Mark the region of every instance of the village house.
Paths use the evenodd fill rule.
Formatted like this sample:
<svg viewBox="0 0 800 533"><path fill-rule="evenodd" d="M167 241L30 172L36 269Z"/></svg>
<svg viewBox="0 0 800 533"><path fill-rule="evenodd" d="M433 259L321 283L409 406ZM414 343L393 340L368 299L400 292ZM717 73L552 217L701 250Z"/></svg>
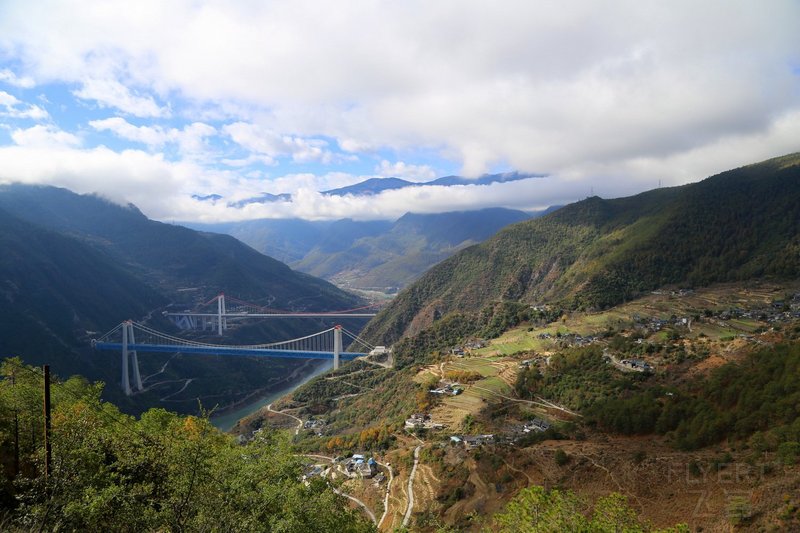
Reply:
<svg viewBox="0 0 800 533"><path fill-rule="evenodd" d="M303 429L319 429L325 426L325 421L320 419L309 419L303 423Z"/></svg>
<svg viewBox="0 0 800 533"><path fill-rule="evenodd" d="M353 456L345 461L344 466L345 473L350 477L372 478L377 472L377 462L372 458L366 459L364 455L358 454L353 454Z"/></svg>
<svg viewBox="0 0 800 533"><path fill-rule="evenodd" d="M410 416L405 422L405 427L409 429L415 429L424 427L426 421L430 421L430 415L423 413L415 413Z"/></svg>
<svg viewBox="0 0 800 533"><path fill-rule="evenodd" d="M624 359L620 361L620 364L641 372L648 372L653 370L653 367L648 363L642 360L638 359Z"/></svg>
<svg viewBox="0 0 800 533"><path fill-rule="evenodd" d="M459 386L458 388L458 383L449 383L441 387L434 389L429 389L429 393L435 394L446 395L457 395L462 393L463 391Z"/></svg>
<svg viewBox="0 0 800 533"><path fill-rule="evenodd" d="M466 450L471 450L483 445L493 443L496 436L489 434L484 435L466 436L458 436L454 435L450 437L450 441L456 444L463 444Z"/></svg>
<svg viewBox="0 0 800 533"><path fill-rule="evenodd" d="M430 415L420 413L418 414L412 414L405 422L405 427L408 429L441 429L445 427L442 423L436 423L432 421Z"/></svg>
<svg viewBox="0 0 800 533"><path fill-rule="evenodd" d="M527 433L534 432L543 432L548 430L551 426L547 421L540 419L534 418L523 426L523 432Z"/></svg>

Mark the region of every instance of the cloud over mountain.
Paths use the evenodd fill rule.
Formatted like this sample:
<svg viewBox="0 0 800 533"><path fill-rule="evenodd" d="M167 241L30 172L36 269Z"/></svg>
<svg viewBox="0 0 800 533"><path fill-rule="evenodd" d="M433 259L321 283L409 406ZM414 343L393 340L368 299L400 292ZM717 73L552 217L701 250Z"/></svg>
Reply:
<svg viewBox="0 0 800 533"><path fill-rule="evenodd" d="M0 164L13 152L35 166L17 177L3 170L3 180L32 179L67 186L63 161L83 162L86 176L112 160L140 163L92 182L84 178L82 191L97 190L111 195L160 178L140 175L156 168L170 174L170 202L139 192L144 210L154 217L212 217L193 197L224 192L239 198L287 192L308 201L292 206L294 216L320 208L316 216L340 210L340 205L301 191L347 186L369 177L394 176L416 181L454 173L470 176L510 169L553 175L563 192L553 193L544 180L525 200L557 204L555 196L577 199L593 188L600 194L625 194L654 185L685 183L729 167L797 149L800 114L800 54L794 21L800 19L800 5L790 0L775 1L768 9L751 2L581 2L559 5L544 2L510 1L491 5L478 1L325 3L302 0L290 3L162 2L144 0L135 4L108 2L21 2L4 5L0 17L0 114L10 127L0 131ZM21 152L10 134L37 126L75 136L83 143L57 143L52 154ZM522 200L495 187L489 198L506 207L518 207ZM424 198L406 195L391 201L419 201L431 207L445 201L428 190ZM230 208L212 215L230 219L251 216L250 212ZM108 181L126 179L132 172L138 179L120 186Z"/></svg>

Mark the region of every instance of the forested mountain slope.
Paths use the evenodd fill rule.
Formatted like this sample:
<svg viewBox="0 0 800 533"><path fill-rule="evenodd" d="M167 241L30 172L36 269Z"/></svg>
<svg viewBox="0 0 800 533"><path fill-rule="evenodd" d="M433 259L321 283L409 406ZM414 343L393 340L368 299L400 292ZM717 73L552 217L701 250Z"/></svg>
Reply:
<svg viewBox="0 0 800 533"><path fill-rule="evenodd" d="M167 302L164 297L116 265L108 257L77 240L28 223L0 210L0 297L0 355L11 353L27 354L30 361L39 363L55 359L67 364L70 350L87 338L87 331L106 328L127 318L145 315L151 309Z"/></svg>
<svg viewBox="0 0 800 533"><path fill-rule="evenodd" d="M701 182L680 187L653 190L631 197L609 200L594 197L572 204L544 217L512 225L483 243L466 249L434 267L408 289L366 327L365 335L388 344L411 332L417 331L448 312L478 310L493 301L556 302L575 308L605 308L666 284L683 284L693 286L765 276L792 278L800 276L800 154L794 154L718 174Z"/></svg>
<svg viewBox="0 0 800 533"><path fill-rule="evenodd" d="M340 309L357 303L357 299L326 282L292 270L285 264L255 251L230 236L199 232L183 227L149 220L134 206L122 207L92 195L77 195L65 189L12 185L0 188L0 207L27 221L80 239L112 257L133 274L169 292L179 288L203 286L207 292L225 291L241 298L256 298L280 308L315 305L318 310Z"/></svg>

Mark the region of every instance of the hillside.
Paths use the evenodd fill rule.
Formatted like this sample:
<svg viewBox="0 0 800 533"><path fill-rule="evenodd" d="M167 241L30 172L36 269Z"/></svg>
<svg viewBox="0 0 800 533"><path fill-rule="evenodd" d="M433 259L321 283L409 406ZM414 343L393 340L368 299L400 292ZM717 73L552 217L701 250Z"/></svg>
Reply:
<svg viewBox="0 0 800 533"><path fill-rule="evenodd" d="M242 222L215 224L187 224L187 226L200 231L207 231L228 234L247 244L258 251L289 264L293 264L301 260L312 250L316 248L329 252L337 252L345 250L360 238L379 235L391 228L391 221L354 221L350 219L343 219L335 221L308 221L300 219L258 219Z"/></svg>
<svg viewBox="0 0 800 533"><path fill-rule="evenodd" d="M223 290L244 299L256 299L280 308L315 306L315 310L332 310L350 307L358 303L358 299L326 282L292 270L281 262L257 252L230 236L199 232L182 227L149 220L134 206L123 207L91 195L77 195L65 189L13 185L0 188L0 207L29 222L77 237L114 258L132 273L167 292L173 292L178 288L201 287L204 293L215 294Z"/></svg>
<svg viewBox="0 0 800 533"><path fill-rule="evenodd" d="M764 276L791 278L800 275L800 155L795 154L719 174L701 182L680 187L653 190L632 197L609 200L594 197L572 204L544 217L510 226L480 245L470 247L437 265L397 297L394 302L368 325L364 334L387 345L430 324L434 319L453 311L475 311L494 301L557 302L569 308L604 308L669 283L700 287L715 282L740 280Z"/></svg>
<svg viewBox="0 0 800 533"><path fill-rule="evenodd" d="M5 355L12 353L25 354L30 362L39 364L48 361L64 371L69 364L71 351L90 338L87 332L103 330L127 318L144 316L149 310L168 303L164 297L121 268L106 256L80 241L25 222L0 209L0 281L0 298L3 303L0 307L0 354Z"/></svg>
<svg viewBox="0 0 800 533"><path fill-rule="evenodd" d="M453 313L419 333L395 344L391 370L358 360L308 383L276 406L284 413L260 413L242 421L238 430L243 436L262 426L297 427L297 448L316 457L371 452L396 468L387 508L383 507L383 488L369 483L346 485L377 512L388 509L384 531L399 526L408 504L407 487L414 486L413 531L436 531L444 525L460 531L495 531L498 513L535 486L575 492L581 513L612 493L621 493L646 525L630 531L653 531L683 522L690 527L673 531L755 531L795 531L800 523L798 492L800 485L800 384L800 281L777 283L754 280L692 290L662 290L600 312L564 312L556 308L533 309L523 304L494 305L475 315ZM690 512L701 504L703 513ZM419 448L419 462L411 459Z"/></svg>

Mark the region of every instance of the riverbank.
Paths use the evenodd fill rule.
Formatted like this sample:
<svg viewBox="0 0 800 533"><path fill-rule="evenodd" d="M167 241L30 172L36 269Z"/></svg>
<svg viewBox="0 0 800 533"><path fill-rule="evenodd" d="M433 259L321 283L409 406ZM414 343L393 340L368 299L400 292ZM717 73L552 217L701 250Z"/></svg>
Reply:
<svg viewBox="0 0 800 533"><path fill-rule="evenodd" d="M278 399L292 392L300 386L306 383L315 377L331 369L333 363L325 361L310 372L297 380L291 379L297 375L287 377L285 385L278 389L271 391L259 396L246 404L227 411L217 416L212 417L211 421L213 425L222 431L227 432L231 430L239 420L249 415L274 402Z"/></svg>

